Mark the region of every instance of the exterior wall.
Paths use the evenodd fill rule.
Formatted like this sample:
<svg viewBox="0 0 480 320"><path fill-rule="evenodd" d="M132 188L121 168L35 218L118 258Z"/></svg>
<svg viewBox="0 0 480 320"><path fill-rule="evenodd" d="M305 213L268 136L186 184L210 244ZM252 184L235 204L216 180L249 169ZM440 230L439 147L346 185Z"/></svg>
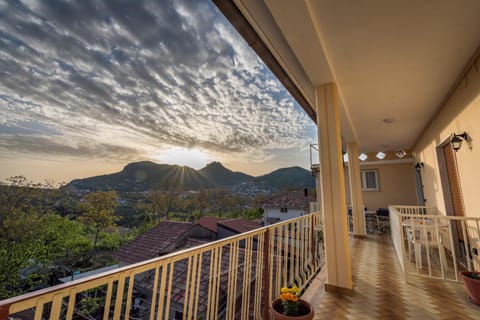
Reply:
<svg viewBox="0 0 480 320"><path fill-rule="evenodd" d="M277 218L283 221L305 215L305 210L301 209L299 209L287 208L287 213L282 213L280 212L280 208L270 208L266 207L265 209L264 207L264 214L265 218Z"/></svg>
<svg viewBox="0 0 480 320"><path fill-rule="evenodd" d="M413 163L400 163L396 164L362 165L361 164L360 170L367 170L376 169L378 173L379 191L362 191L364 205L367 210L376 210L380 208L388 208L389 205L417 205L418 203L416 192L414 165ZM345 178L347 192L350 187L348 178ZM350 196L348 191L347 194L347 203L350 203Z"/></svg>
<svg viewBox="0 0 480 320"><path fill-rule="evenodd" d="M425 197L427 201L426 205L437 207L442 213L446 212L439 167L436 150L437 146L444 141L453 133L461 133L465 131L472 137L471 147L464 141L462 147L456 154L458 169L463 196L466 216L473 217L480 217L480 198L478 193L480 178L480 143L480 73L477 66L473 66L447 103L430 124L413 149L417 160L424 163L422 174Z"/></svg>
<svg viewBox="0 0 480 320"><path fill-rule="evenodd" d="M235 232L221 225L217 225L217 237L218 239L222 239L233 236L239 234L238 232Z"/></svg>
<svg viewBox="0 0 480 320"><path fill-rule="evenodd" d="M189 236L192 237L200 239L212 240L216 240L217 238L217 234L214 232L208 229L207 229L200 225L195 225L195 228L194 228Z"/></svg>

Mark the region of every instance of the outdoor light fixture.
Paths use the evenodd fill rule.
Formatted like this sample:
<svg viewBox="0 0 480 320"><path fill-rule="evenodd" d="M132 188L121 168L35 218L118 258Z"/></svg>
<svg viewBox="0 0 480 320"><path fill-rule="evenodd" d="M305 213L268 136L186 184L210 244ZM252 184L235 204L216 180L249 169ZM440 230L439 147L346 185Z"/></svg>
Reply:
<svg viewBox="0 0 480 320"><path fill-rule="evenodd" d="M401 159L402 158L406 156L406 152L403 150L399 150L396 152L396 156Z"/></svg>
<svg viewBox="0 0 480 320"><path fill-rule="evenodd" d="M383 160L385 158L386 154L382 152L378 152L376 155L376 159L377 157L378 159Z"/></svg>
<svg viewBox="0 0 480 320"><path fill-rule="evenodd" d="M466 132L462 132L464 133L458 134L452 133L451 138L451 142L452 146L456 153L461 147L462 143L462 141L466 141L469 142L469 136Z"/></svg>
<svg viewBox="0 0 480 320"><path fill-rule="evenodd" d="M424 166L424 163L422 162L417 162L415 166L415 168L419 173Z"/></svg>

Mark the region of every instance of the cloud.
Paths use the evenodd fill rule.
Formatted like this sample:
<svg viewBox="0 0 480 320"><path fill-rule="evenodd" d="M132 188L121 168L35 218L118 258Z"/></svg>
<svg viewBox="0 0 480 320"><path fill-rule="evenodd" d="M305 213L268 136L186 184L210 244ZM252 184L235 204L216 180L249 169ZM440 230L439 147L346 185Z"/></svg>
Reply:
<svg viewBox="0 0 480 320"><path fill-rule="evenodd" d="M0 150L14 150L20 153L29 153L41 155L47 155L69 156L79 158L113 158L117 160L124 160L128 161L140 159L145 156L141 154L135 149L119 145L104 143L91 143L90 141L78 139L73 143L68 141L51 139L46 136L34 135L36 136L16 135L3 135L0 141Z"/></svg>
<svg viewBox="0 0 480 320"><path fill-rule="evenodd" d="M141 157L163 146L196 147L218 153L243 153L259 159L266 159L276 150L308 145L314 137L314 125L281 85L210 1L84 1L43 1L7 2L0 12L0 149L30 153L46 153L76 156L108 157L112 154L127 159Z"/></svg>

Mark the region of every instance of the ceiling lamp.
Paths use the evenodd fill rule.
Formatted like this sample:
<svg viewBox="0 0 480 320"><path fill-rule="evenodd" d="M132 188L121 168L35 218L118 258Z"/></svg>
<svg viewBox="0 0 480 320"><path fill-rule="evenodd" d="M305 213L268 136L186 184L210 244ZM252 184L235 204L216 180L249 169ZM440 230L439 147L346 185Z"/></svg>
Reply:
<svg viewBox="0 0 480 320"><path fill-rule="evenodd" d="M364 161L369 157L364 153L363 153L359 155L359 159L362 161Z"/></svg>
<svg viewBox="0 0 480 320"><path fill-rule="evenodd" d="M403 150L399 150L396 152L396 156L401 159L406 156L406 152Z"/></svg>
<svg viewBox="0 0 480 320"><path fill-rule="evenodd" d="M376 159L377 157L378 159L383 160L385 158L386 154L382 152L378 152L376 155Z"/></svg>
<svg viewBox="0 0 480 320"><path fill-rule="evenodd" d="M348 162L349 158L348 157L348 153L344 153L343 156L343 160L344 162Z"/></svg>
<svg viewBox="0 0 480 320"><path fill-rule="evenodd" d="M469 142L469 136L466 132L462 132L464 133L458 134L453 133L451 136L451 143L453 148L456 152L461 148L462 142L462 141L466 141Z"/></svg>

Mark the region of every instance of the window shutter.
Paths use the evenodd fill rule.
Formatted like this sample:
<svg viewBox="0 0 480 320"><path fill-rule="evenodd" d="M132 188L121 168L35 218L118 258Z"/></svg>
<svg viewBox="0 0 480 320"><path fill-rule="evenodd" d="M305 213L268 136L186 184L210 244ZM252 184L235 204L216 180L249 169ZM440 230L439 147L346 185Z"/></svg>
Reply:
<svg viewBox="0 0 480 320"><path fill-rule="evenodd" d="M444 152L445 156L448 179L454 213L455 216L464 216L465 214L462 192L461 191L460 180L458 172L456 159L455 152L451 144L449 143L444 146Z"/></svg>
<svg viewBox="0 0 480 320"><path fill-rule="evenodd" d="M446 167L448 179L448 183L450 191L452 208L455 216L464 216L465 214L463 199L460 183L455 152L451 143L447 143L444 147L444 151ZM458 239L463 241L464 239L461 222L457 221L456 226Z"/></svg>

